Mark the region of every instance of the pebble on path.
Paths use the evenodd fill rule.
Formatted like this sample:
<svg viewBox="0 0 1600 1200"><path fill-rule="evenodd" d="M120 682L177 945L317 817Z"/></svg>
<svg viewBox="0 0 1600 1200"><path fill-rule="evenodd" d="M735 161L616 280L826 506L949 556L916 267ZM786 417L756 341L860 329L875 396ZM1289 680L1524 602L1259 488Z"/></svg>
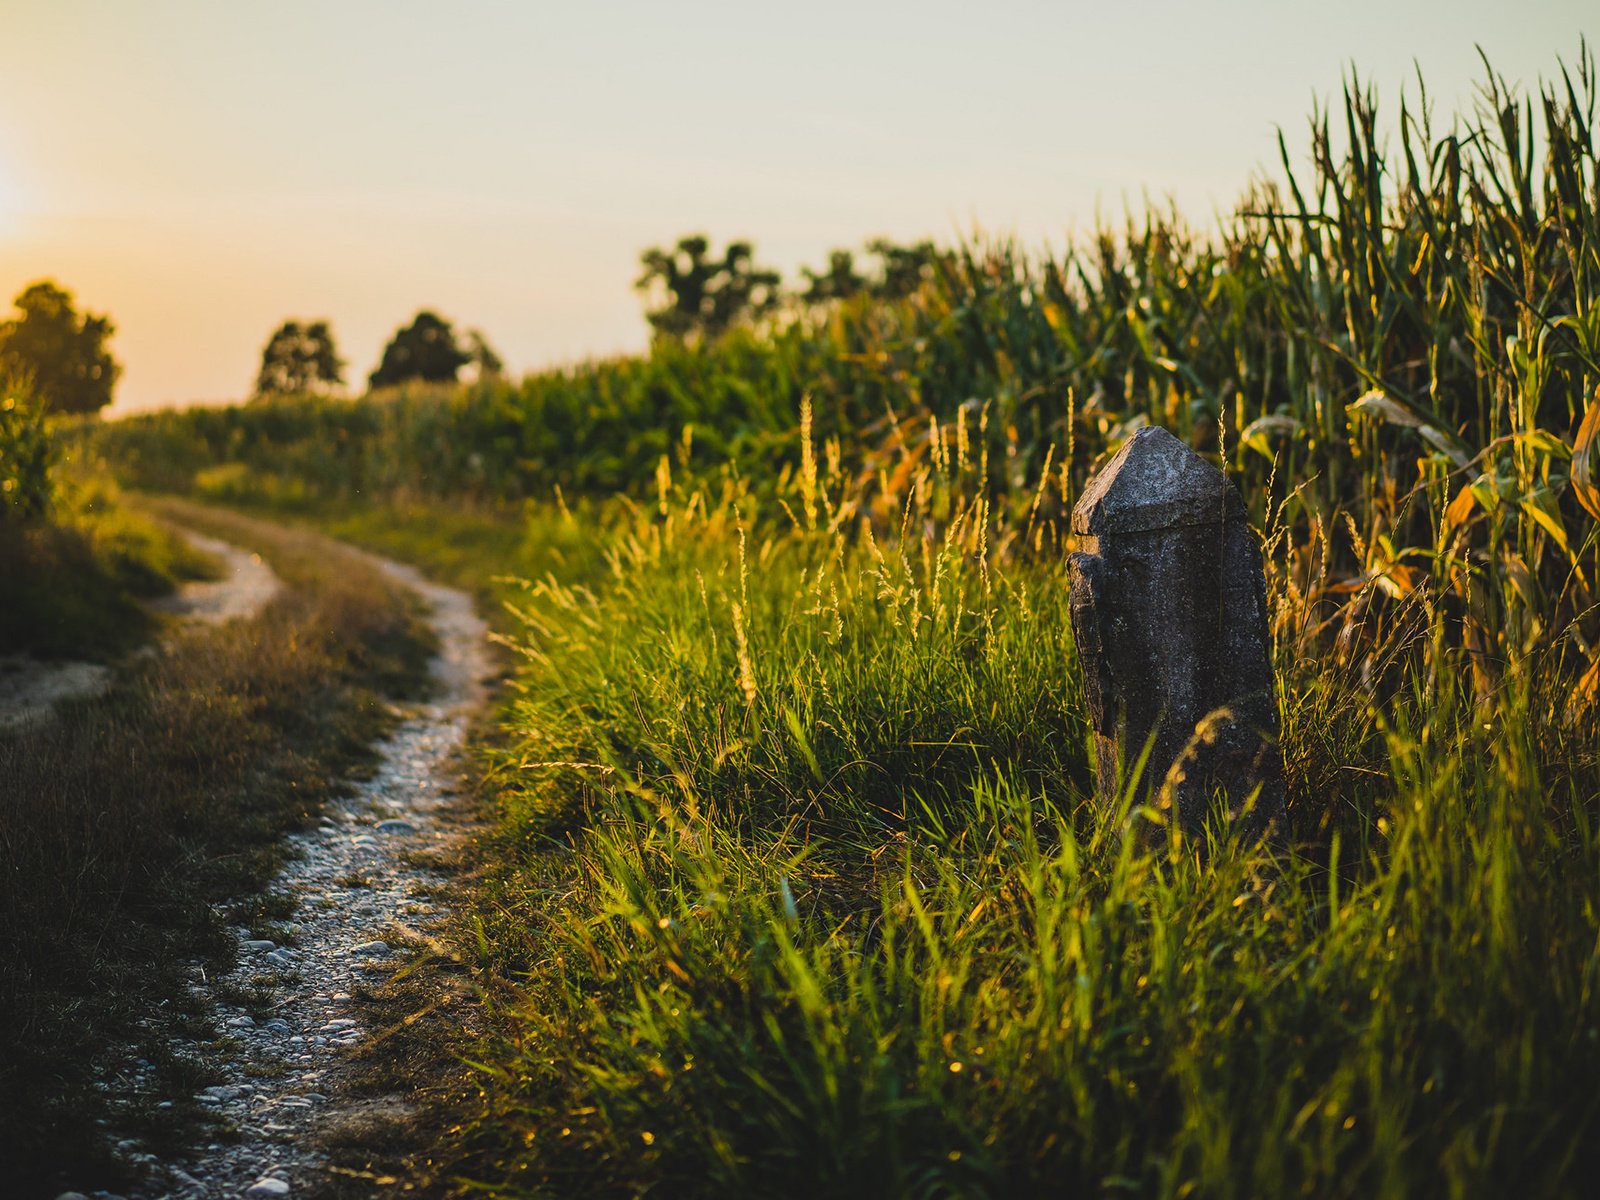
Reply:
<svg viewBox="0 0 1600 1200"><path fill-rule="evenodd" d="M247 1200L268 1200L272 1198L288 1196L292 1189L288 1182L280 1178L268 1176L260 1179L248 1188L244 1194Z"/></svg>

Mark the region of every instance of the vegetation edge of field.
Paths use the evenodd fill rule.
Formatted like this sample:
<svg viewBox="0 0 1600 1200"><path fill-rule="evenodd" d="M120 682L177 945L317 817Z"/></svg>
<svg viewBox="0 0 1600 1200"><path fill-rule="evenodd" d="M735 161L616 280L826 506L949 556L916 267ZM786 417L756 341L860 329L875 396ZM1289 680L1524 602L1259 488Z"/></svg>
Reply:
<svg viewBox="0 0 1600 1200"><path fill-rule="evenodd" d="M1312 656L1281 655L1290 773L1305 845L1294 861L1142 853L1086 800L1087 739L1076 737L1060 569L983 557L930 514L927 550L885 548L888 564L803 529L762 532L751 500L716 502L689 486L654 510L596 520L542 508L493 519L424 506L331 515L336 525L462 579L505 573L499 587L521 614L524 661L486 765L502 824L465 938L490 981L491 1039L475 1047L483 1108L451 1107L435 1155L500 1194L722 1194L749 1187L794 1194L1035 1194L1064 1178L1147 1193L1412 1194L1439 1170L1466 1194L1489 1194L1512 1179L1552 1195L1590 1168L1584 1079L1599 1063L1593 997L1569 1012L1571 980L1593 975L1594 810L1600 799L1593 748L1569 725L1533 716L1551 697L1525 676L1486 728L1462 681L1374 712L1355 675ZM1007 1161L1039 1087L1091 1123L1071 1150ZM1081 1026L1034 1026L1050 1005L981 1017L1003 979L1065 989L1090 979ZM578 533L606 546L608 567L567 582L550 553ZM919 652L891 616L920 582L932 637ZM908 712L912 725L898 732L812 710L828 691L864 715ZM1191 1125L1166 1149L1141 1137L1162 1110ZM1122 1048L1082 1037L1140 1027L1171 1041ZM951 766L951 725L996 750ZM995 717L1043 687L1058 715ZM738 713L745 747L695 744ZM1411 1161L1384 1146L1438 1138L1431 1157ZM850 775L861 761L886 765L893 787ZM902 679L897 704L884 701L883 658ZM1560 1055L1539 1050L1539 1031L1562 1030ZM883 976L886 937L907 964ZM1554 1136L1562 1148L1530 1164L1525 1155ZM1496 1114L1488 1126L1466 1116L1474 1100ZM1307 789L1339 783L1308 811ZM797 673L793 638L814 646ZM773 937L778 958L749 957Z"/></svg>

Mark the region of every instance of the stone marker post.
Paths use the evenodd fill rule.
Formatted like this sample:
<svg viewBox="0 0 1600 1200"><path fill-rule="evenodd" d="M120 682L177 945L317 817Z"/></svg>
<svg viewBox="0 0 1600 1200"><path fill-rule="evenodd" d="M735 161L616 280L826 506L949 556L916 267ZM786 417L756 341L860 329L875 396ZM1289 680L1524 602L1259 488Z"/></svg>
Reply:
<svg viewBox="0 0 1600 1200"><path fill-rule="evenodd" d="M1116 799L1120 760L1130 770L1149 741L1152 747L1136 793L1141 803L1172 800L1180 828L1191 833L1203 826L1214 797L1225 795L1234 834L1250 839L1286 833L1278 716L1271 663L1262 562L1256 538L1246 523L1242 498L1225 475L1164 429L1144 426L1094 478L1073 510L1072 525L1081 549L1070 557L1070 617L1085 675L1088 705L1097 738L1099 795L1105 804Z"/></svg>

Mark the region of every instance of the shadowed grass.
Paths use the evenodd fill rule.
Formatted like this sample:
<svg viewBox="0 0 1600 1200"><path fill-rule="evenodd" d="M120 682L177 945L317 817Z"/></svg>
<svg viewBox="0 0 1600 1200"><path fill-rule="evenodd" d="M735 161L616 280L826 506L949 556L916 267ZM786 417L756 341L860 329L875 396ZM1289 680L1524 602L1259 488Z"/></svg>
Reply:
<svg viewBox="0 0 1600 1200"><path fill-rule="evenodd" d="M169 530L127 505L110 479L72 464L58 472L50 518L0 524L0 654L24 653L41 658L109 660L147 640L159 625L139 602L168 592L180 580L206 577L212 565Z"/></svg>

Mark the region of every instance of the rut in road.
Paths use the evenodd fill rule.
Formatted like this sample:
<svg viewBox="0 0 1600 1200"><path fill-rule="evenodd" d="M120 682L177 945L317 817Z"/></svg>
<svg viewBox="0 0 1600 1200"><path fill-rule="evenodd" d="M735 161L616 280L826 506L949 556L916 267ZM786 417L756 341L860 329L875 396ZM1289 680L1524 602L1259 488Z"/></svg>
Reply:
<svg viewBox="0 0 1600 1200"><path fill-rule="evenodd" d="M213 1006L222 1041L181 1043L174 1048L225 1078L196 1097L237 1134L237 1140L212 1142L192 1157L149 1163L153 1178L137 1197L205 1198L289 1196L305 1192L326 1176L327 1159L318 1142L327 1128L368 1116L374 1104L404 1110L405 1098L358 1101L348 1094L349 1052L371 1034L355 997L405 953L402 943L424 939L448 917L441 898L449 878L417 860L448 849L463 833L447 816L456 781L454 759L494 670L486 629L467 594L429 582L408 566L377 559L385 573L423 597L440 648L430 667L436 690L431 700L409 707L400 725L378 747L379 769L349 796L328 802L318 826L289 836L292 858L267 889L294 904L285 945L250 939L241 928L238 966L224 980L204 979L196 964L194 986ZM254 992L250 1010L229 998Z"/></svg>

